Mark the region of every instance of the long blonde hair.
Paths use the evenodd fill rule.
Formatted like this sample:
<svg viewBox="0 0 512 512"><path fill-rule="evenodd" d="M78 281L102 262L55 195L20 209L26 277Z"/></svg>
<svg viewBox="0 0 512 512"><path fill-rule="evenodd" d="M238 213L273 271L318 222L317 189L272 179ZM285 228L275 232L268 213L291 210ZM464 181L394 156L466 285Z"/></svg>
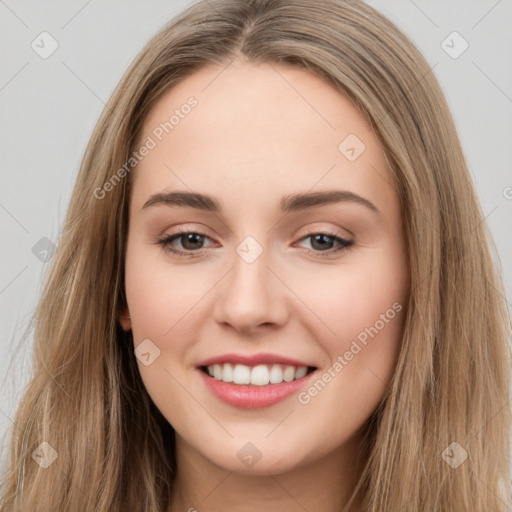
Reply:
<svg viewBox="0 0 512 512"><path fill-rule="evenodd" d="M117 320L124 303L124 262L132 171L100 200L95 193L129 160L143 120L161 95L194 71L213 63L224 65L240 55L251 62L286 63L311 71L348 96L366 117L383 146L402 204L411 283L404 334L395 373L381 404L368 421L364 446L366 465L354 494L360 497L366 511L503 511L510 496L509 451L510 415L510 324L495 254L472 183L451 114L431 68L407 37L376 10L358 0L210 0L196 3L160 30L133 61L106 105L86 149L60 237L35 315L33 371L14 419L9 463L3 477L0 511L165 511L169 506L175 473L174 431L153 404L141 380L133 352L133 337L121 329ZM54 449L58 459L45 468L35 462L38 450L50 458ZM468 458L456 467L449 460L466 454Z"/></svg>

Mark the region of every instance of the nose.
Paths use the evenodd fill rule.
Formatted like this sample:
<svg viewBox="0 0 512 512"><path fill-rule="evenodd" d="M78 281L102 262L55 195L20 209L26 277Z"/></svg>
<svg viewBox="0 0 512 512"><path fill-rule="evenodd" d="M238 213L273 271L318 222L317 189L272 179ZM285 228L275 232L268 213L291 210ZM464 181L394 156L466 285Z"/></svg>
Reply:
<svg viewBox="0 0 512 512"><path fill-rule="evenodd" d="M265 251L255 260L249 263L236 253L233 262L233 268L219 284L216 288L218 293L215 299L214 320L223 326L233 328L237 331L245 333L253 333L259 330L279 327L286 323L289 314L287 290L275 269L269 267Z"/></svg>

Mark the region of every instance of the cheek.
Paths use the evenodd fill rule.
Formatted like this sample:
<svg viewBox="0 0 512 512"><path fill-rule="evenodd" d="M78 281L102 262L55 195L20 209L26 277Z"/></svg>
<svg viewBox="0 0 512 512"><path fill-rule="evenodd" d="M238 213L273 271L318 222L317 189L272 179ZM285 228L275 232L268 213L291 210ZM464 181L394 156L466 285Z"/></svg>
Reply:
<svg viewBox="0 0 512 512"><path fill-rule="evenodd" d="M136 345L142 338L153 337L165 343L165 339L175 338L175 333L197 313L196 309L201 298L208 292L209 286L205 279L204 273L194 272L185 272L170 264L162 256L164 250L152 246L148 248L138 247L128 248L126 263L126 292L132 318L132 328Z"/></svg>
<svg viewBox="0 0 512 512"><path fill-rule="evenodd" d="M390 338L395 338L400 330L400 321L395 321L395 317L401 317L396 310L404 309L408 291L408 281L405 261L398 254L382 251L375 251L364 257L357 256L341 265L320 268L309 274L310 279L297 281L295 288L298 294L310 308L315 318L323 325L322 330L318 327L316 331L324 339L330 352L343 349L346 342L359 337L364 338L365 330L376 324L382 333L387 330ZM400 305L394 307L395 302Z"/></svg>
<svg viewBox="0 0 512 512"><path fill-rule="evenodd" d="M393 374L400 346L405 315L405 307L408 290L406 273L396 260L383 258L381 254L371 265L347 266L309 286L308 293L315 297L316 307L315 312L329 328L316 328L317 337L329 359L328 366L321 368L317 379L298 396L299 401L309 413L301 428L305 430L318 431L318 421L312 418L322 417L321 437L340 442L358 430L374 411L382 399L386 388Z"/></svg>
<svg viewBox="0 0 512 512"><path fill-rule="evenodd" d="M145 251L139 247L128 250L126 261L126 293L132 319L132 330L135 349L145 346L144 352L150 352L150 360L148 365L142 358L138 358L137 363L143 383L153 402L171 424L189 425L195 421L191 413L198 414L190 405L190 396L187 390L190 386L183 379L182 365L186 357L188 344L193 338L193 326L202 313L200 300L207 292L210 286L195 273L174 271L162 258L155 258L153 253L158 251Z"/></svg>
<svg viewBox="0 0 512 512"><path fill-rule="evenodd" d="M146 388L154 400L158 403L160 396L168 407L183 400L185 408L187 398L178 382L182 380L183 366L187 367L195 363L191 358L190 347L200 335L200 329L207 324L211 316L211 304L207 299L218 278L211 273L195 270L190 265L178 266L172 265L153 247L147 249L139 245L128 249L126 261L126 275L125 282L127 298L132 319L131 325L135 350L145 342L158 355L148 367L139 359L138 366Z"/></svg>
<svg viewBox="0 0 512 512"><path fill-rule="evenodd" d="M388 250L366 251L365 256L357 257L343 265L330 268L328 272L323 271L303 283L302 294L307 298L316 319L309 326L315 333L330 362L329 368L322 368L320 374L325 374L326 387L331 390L326 392L314 390L304 397L303 403L314 400L318 411L338 411L332 402L343 403L342 410L354 412L354 428L370 415L381 400L387 384L392 377L401 343L408 292L408 271L404 252ZM323 389L321 382L316 388Z"/></svg>

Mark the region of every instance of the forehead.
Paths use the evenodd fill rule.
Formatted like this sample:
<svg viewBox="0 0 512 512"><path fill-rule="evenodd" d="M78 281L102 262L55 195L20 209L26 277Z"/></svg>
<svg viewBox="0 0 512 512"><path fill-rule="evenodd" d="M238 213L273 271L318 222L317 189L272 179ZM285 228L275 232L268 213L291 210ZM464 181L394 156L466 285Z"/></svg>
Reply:
<svg viewBox="0 0 512 512"><path fill-rule="evenodd" d="M302 69L285 65L232 62L226 66L208 66L189 76L162 96L146 117L138 140L141 145L152 139L154 146L137 166L134 172L134 192L132 197L135 208L139 209L150 194L166 189L178 188L206 193L248 205L258 197L277 203L285 193L335 187L348 188L354 192L390 200L394 192L381 145L364 117L347 97L320 78Z"/></svg>

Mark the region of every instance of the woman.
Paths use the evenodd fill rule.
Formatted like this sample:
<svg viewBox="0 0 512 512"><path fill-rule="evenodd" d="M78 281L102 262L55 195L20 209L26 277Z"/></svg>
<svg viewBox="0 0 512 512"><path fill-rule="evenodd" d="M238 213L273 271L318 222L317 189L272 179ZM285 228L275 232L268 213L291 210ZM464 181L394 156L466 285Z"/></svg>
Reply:
<svg viewBox="0 0 512 512"><path fill-rule="evenodd" d="M85 155L36 317L34 374L15 418L10 465L4 478L1 510L189 510L476 511L505 510L510 494L508 463L510 353L507 343L508 321L499 277L492 262L488 237L454 124L436 79L413 44L377 11L359 1L213 0L196 4L161 30L139 54L114 92L95 129Z"/></svg>

